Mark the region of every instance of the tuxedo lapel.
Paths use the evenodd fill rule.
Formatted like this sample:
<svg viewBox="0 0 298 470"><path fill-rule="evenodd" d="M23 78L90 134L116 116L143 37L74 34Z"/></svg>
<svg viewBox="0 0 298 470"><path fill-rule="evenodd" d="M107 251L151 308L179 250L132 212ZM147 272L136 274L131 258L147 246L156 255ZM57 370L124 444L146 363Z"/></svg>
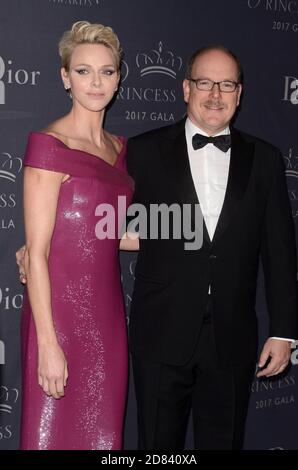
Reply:
<svg viewBox="0 0 298 470"><path fill-rule="evenodd" d="M225 197L221 213L217 224L212 243L215 243L223 233L231 221L240 204L246 190L250 175L252 166L253 158L254 144L246 142L238 131L231 129L231 152L229 172Z"/></svg>
<svg viewBox="0 0 298 470"><path fill-rule="evenodd" d="M187 145L185 135L185 120L183 120L171 129L175 132L171 132L161 139L161 154L163 157L166 168L166 174L177 198L177 202L180 204L190 204L193 208L194 204L199 204L198 198L193 181L189 161L187 150ZM205 240L209 243L211 243L207 229L204 220L203 229L203 235ZM192 220L194 223L193 215L194 215L192 210Z"/></svg>

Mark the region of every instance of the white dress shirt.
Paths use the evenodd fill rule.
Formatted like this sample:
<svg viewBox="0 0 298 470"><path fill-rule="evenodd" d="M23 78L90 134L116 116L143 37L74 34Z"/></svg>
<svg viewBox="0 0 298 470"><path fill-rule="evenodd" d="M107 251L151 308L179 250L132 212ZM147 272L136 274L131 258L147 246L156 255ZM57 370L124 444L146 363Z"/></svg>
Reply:
<svg viewBox="0 0 298 470"><path fill-rule="evenodd" d="M199 149L194 150L192 143L193 136L197 133L208 136L203 130L194 125L188 117L185 124L185 132L190 166L192 177L210 240L212 240L214 235L217 223L223 206L227 185L230 161L230 156L231 148L225 153L210 143ZM214 135L221 135L230 134L230 130L227 126L224 130ZM290 341L296 341L292 339L274 337L272 338ZM211 293L211 286L209 286L209 293Z"/></svg>
<svg viewBox="0 0 298 470"><path fill-rule="evenodd" d="M230 148L226 153L217 148L210 142L201 149L193 150L192 137L197 133L207 136L208 134L195 126L188 117L185 125L187 147L192 177L210 239L212 240L223 205L227 184L230 160ZM229 134L230 131L228 127L216 135Z"/></svg>

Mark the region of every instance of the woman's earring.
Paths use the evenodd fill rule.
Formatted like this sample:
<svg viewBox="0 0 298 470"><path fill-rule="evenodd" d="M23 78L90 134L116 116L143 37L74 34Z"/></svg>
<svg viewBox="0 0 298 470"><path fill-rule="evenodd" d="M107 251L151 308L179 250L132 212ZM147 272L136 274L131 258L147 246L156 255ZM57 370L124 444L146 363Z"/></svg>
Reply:
<svg viewBox="0 0 298 470"><path fill-rule="evenodd" d="M72 99L71 88L70 86L64 85L65 90L69 96L70 98L71 99Z"/></svg>

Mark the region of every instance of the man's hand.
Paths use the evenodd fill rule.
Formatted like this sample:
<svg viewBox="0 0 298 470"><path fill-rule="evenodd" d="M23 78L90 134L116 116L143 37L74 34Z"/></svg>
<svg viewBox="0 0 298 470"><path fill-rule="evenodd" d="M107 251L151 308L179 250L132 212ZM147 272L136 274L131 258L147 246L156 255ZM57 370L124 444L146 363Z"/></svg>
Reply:
<svg viewBox="0 0 298 470"><path fill-rule="evenodd" d="M267 366L262 370L257 373L257 377L261 377L264 376L269 377L281 373L287 366L289 362L290 358L291 346L291 342L289 341L272 338L269 338L265 343L262 350L258 364L259 368L263 368L269 358L270 360Z"/></svg>
<svg viewBox="0 0 298 470"><path fill-rule="evenodd" d="M26 247L25 245L19 249L16 253L15 255L16 257L16 262L19 268L19 277L22 284L26 284L27 278L26 280L25 262L24 264L25 259Z"/></svg>

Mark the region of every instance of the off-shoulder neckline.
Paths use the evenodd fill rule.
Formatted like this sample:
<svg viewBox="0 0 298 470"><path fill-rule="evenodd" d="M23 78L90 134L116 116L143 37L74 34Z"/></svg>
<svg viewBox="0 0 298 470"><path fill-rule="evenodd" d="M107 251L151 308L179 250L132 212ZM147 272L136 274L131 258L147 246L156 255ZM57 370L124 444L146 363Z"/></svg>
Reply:
<svg viewBox="0 0 298 470"><path fill-rule="evenodd" d="M116 167L121 155L122 155L125 150L125 138L121 136L117 136L117 137L122 144L122 146L120 150L114 163L115 164L112 164L106 161L106 160L99 156L86 151L84 151L80 149L72 148L67 145L61 140L53 135L38 131L33 131L29 134L34 135L36 135L45 136L53 139L67 149L71 151L79 152L84 154L92 158L94 158L101 162L102 162L112 168Z"/></svg>

